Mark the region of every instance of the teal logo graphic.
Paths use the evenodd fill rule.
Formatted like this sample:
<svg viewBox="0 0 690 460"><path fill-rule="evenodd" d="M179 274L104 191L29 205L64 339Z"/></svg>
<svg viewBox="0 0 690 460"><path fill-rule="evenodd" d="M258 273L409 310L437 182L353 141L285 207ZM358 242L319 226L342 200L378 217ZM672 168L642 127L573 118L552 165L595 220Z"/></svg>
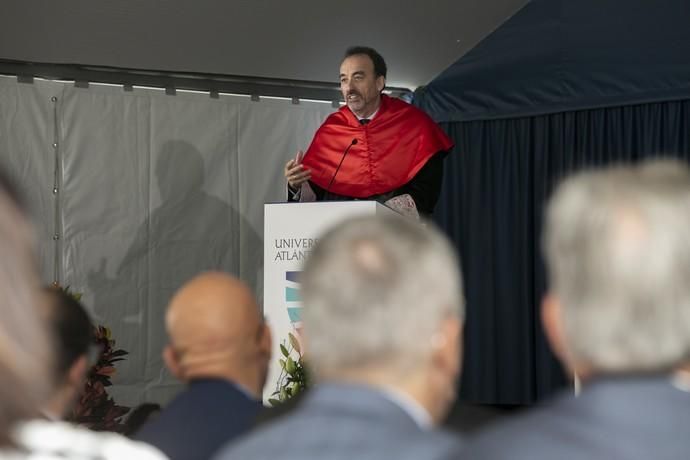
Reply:
<svg viewBox="0 0 690 460"><path fill-rule="evenodd" d="M287 311L290 321L293 326L297 326L301 321L301 302L302 302L299 283L298 279L301 272L299 271L286 271L285 278L286 282L285 291L285 299Z"/></svg>

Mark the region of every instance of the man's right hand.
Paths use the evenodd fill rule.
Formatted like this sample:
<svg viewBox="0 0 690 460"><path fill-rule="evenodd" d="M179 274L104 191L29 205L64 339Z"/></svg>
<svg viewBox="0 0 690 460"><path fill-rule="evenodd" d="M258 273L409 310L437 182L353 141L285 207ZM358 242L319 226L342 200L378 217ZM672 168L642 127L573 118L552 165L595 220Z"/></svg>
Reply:
<svg viewBox="0 0 690 460"><path fill-rule="evenodd" d="M302 152L299 152L295 159L292 159L287 162L284 171L284 175L290 188L299 190L300 186L311 178L311 171L305 168L301 163Z"/></svg>

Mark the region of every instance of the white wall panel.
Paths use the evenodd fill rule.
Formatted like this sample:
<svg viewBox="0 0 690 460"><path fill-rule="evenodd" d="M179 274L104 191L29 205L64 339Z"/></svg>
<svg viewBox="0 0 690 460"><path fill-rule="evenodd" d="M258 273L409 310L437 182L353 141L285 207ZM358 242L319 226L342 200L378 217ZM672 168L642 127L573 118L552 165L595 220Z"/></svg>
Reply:
<svg viewBox="0 0 690 460"><path fill-rule="evenodd" d="M144 401L167 402L179 388L179 384L164 368L160 354L167 340L163 321L166 304L178 286L201 271L218 268L241 277L261 296L263 202L284 200L283 165L300 148L306 148L320 122L333 110L329 104L264 99L253 101L241 96L224 96L213 99L204 94L182 93L167 96L163 91L138 89L126 92L119 87L92 85L88 88L76 88L70 83L37 81L31 84L18 84L14 78L2 77L0 81L0 142L2 166L16 179L36 215L39 232L42 273L46 282L52 281L54 200L52 192L54 161L53 139L55 120L51 96L57 96L57 122L61 159L59 171L61 179L59 219L62 231L59 256L61 283L85 294L83 300L97 322L111 327L118 346L131 352L127 359L119 364L112 393L119 404L134 405Z"/></svg>
<svg viewBox="0 0 690 460"><path fill-rule="evenodd" d="M16 78L0 76L0 161L10 177L20 189L35 222L38 249L42 278L52 282L55 256L53 236L54 230L54 196L53 192L54 178L55 151L53 147L55 132L54 104L59 108L64 85L56 83L38 80L31 84L17 83ZM52 97L58 98L55 102L50 101Z"/></svg>

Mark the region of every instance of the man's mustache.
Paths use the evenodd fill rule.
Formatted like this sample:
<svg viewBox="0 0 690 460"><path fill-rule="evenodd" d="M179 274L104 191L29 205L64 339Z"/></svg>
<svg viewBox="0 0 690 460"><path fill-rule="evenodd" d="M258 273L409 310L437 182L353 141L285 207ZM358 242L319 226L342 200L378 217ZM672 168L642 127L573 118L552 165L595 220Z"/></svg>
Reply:
<svg viewBox="0 0 690 460"><path fill-rule="evenodd" d="M361 95L357 92L355 91L351 91L347 93L347 97L349 97L349 96L353 95L361 97Z"/></svg>

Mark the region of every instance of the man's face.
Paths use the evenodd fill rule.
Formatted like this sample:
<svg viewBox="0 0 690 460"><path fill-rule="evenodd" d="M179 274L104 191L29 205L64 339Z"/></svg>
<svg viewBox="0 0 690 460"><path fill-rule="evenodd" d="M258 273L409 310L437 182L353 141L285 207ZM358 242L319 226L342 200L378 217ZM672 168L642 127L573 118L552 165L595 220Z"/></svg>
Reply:
<svg viewBox="0 0 690 460"><path fill-rule="evenodd" d="M380 93L385 85L385 78L382 76L375 77L373 61L366 55L357 54L346 58L342 63L340 67L340 77L341 91L345 101L350 110L360 117L367 117L374 113L378 108L380 103Z"/></svg>

